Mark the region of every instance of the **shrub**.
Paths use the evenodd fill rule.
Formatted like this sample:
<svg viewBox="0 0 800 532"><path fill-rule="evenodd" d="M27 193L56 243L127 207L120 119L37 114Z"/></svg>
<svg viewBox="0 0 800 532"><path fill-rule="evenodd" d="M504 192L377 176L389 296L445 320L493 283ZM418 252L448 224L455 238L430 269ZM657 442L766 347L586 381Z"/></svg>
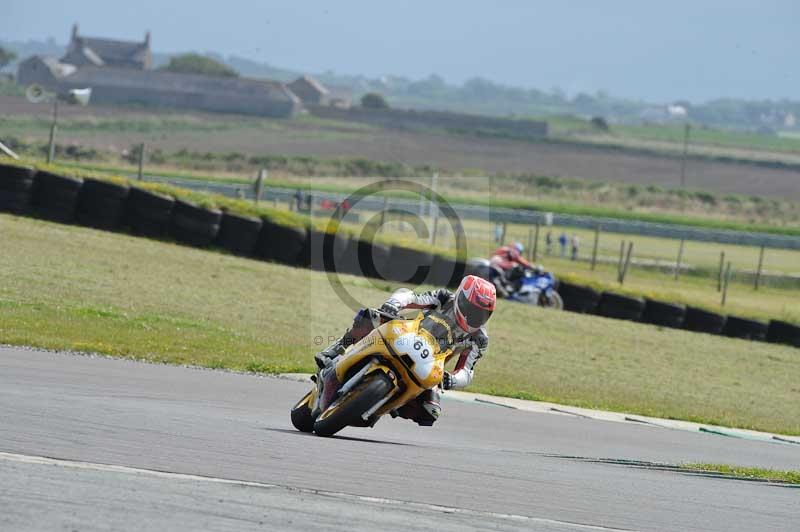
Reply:
<svg viewBox="0 0 800 532"><path fill-rule="evenodd" d="M366 108L375 109L385 109L389 108L388 102L386 100L381 94L373 92L365 94L360 101L362 107Z"/></svg>
<svg viewBox="0 0 800 532"><path fill-rule="evenodd" d="M160 68L161 70L178 73L198 74L217 77L238 77L238 73L234 70L226 65L216 60L209 57L192 53L171 57L168 64Z"/></svg>

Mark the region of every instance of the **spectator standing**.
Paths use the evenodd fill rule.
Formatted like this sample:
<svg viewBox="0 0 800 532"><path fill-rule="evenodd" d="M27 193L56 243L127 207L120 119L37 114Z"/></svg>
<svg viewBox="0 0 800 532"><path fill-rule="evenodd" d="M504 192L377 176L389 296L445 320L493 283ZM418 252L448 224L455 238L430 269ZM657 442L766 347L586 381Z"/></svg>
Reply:
<svg viewBox="0 0 800 532"><path fill-rule="evenodd" d="M571 238L571 260L576 261L578 256L579 246L579 239L577 234L573 234Z"/></svg>
<svg viewBox="0 0 800 532"><path fill-rule="evenodd" d="M559 240L560 250L560 255L563 259L564 258L566 254L566 248L568 240L566 233L562 232L559 237L558 242Z"/></svg>
<svg viewBox="0 0 800 532"><path fill-rule="evenodd" d="M309 193L305 195L306 210L310 215L311 213L313 202L313 195Z"/></svg>
<svg viewBox="0 0 800 532"><path fill-rule="evenodd" d="M546 244L546 255L551 255L552 251L553 242L552 231L548 230L546 234L545 240Z"/></svg>
<svg viewBox="0 0 800 532"><path fill-rule="evenodd" d="M296 208L295 210L298 212L302 210L303 196L302 190L298 188L295 193L294 197Z"/></svg>

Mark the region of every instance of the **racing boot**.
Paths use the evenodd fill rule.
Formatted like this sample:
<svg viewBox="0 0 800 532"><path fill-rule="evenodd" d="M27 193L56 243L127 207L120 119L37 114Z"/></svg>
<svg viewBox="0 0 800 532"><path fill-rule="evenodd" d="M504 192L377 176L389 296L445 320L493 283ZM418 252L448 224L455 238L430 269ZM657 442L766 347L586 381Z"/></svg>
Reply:
<svg viewBox="0 0 800 532"><path fill-rule="evenodd" d="M328 366L338 357L344 354L346 348L344 342L344 337L336 341L324 350L315 355L315 361L319 369L322 369Z"/></svg>
<svg viewBox="0 0 800 532"><path fill-rule="evenodd" d="M441 407L439 403L440 395L438 388L423 392L420 396L401 407L390 412L392 418L399 417L412 420L421 426L432 426L439 416L441 412Z"/></svg>

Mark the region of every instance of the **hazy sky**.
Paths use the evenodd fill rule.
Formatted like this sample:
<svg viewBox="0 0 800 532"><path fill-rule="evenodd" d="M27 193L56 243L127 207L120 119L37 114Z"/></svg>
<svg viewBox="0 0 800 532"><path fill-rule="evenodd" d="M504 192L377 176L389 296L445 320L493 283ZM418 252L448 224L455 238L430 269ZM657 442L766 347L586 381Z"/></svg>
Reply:
<svg viewBox="0 0 800 532"><path fill-rule="evenodd" d="M434 72L455 83L477 75L508 84L544 89L559 86L570 92L605 90L614 95L662 101L684 98L699 101L719 97L768 98L800 98L800 30L800 3L793 0L675 0L655 2L640 0L497 0L397 0L390 2L359 0L313 1L233 0L3 0L0 38L7 40L44 39L51 36L65 44L74 21L85 35L140 39L148 28L153 32L153 48L160 52L195 50L234 54L292 69L314 72L329 70L375 77L391 73L420 79Z"/></svg>

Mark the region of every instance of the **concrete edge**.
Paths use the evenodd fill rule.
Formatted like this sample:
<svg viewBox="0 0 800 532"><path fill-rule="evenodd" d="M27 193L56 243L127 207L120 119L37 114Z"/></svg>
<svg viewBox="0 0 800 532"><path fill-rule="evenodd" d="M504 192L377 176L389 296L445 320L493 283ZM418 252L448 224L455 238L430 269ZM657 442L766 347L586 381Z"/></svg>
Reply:
<svg viewBox="0 0 800 532"><path fill-rule="evenodd" d="M461 402L486 404L530 412L623 423L645 425L660 428L687 431L785 445L800 445L800 437L727 427L623 413L584 408L539 401L526 400L469 392L450 390L442 396L447 400L453 400ZM310 374L293 373L275 375L279 378L301 382L310 382Z"/></svg>

